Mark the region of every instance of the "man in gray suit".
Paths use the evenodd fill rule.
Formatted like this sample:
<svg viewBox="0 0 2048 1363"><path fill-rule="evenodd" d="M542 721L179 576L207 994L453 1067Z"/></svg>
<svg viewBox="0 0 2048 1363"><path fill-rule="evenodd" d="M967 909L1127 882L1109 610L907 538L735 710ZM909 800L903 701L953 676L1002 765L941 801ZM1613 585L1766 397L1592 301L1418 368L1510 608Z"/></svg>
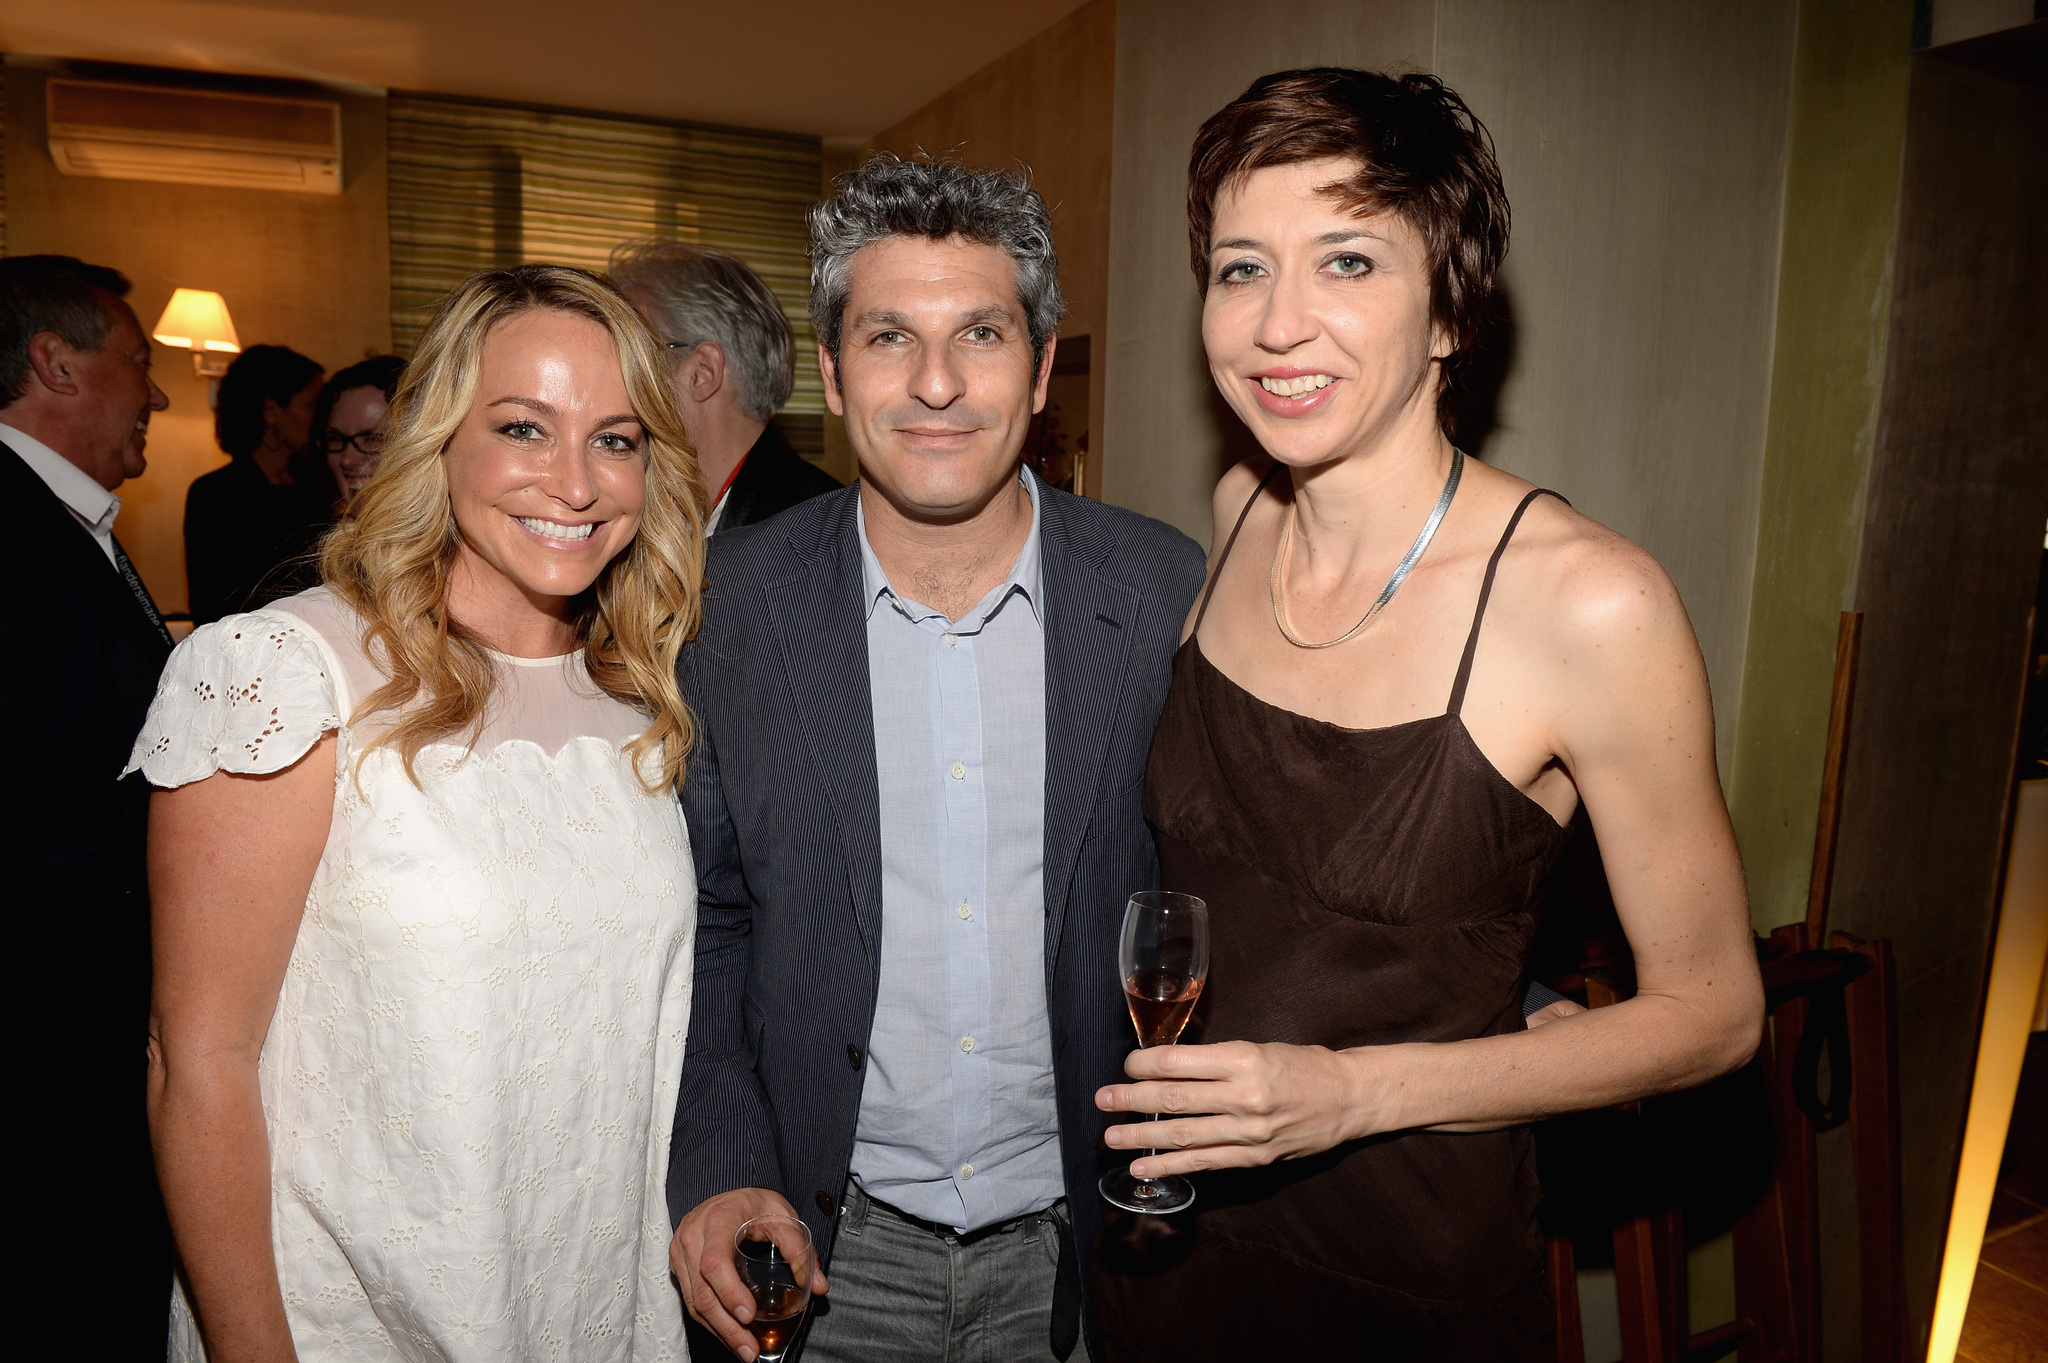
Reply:
<svg viewBox="0 0 2048 1363"><path fill-rule="evenodd" d="M1134 1046L1117 974L1117 938L1128 893L1155 884L1157 860L1142 812L1143 771L1181 628L1204 575L1199 547L1162 523L1048 488L1019 465L1030 416L1043 406L1062 308L1048 214L1039 196L1015 176L881 156L854 172L813 215L813 313L827 393L860 459L861 481L712 542L703 630L686 652L682 678L700 728L684 792L700 894L695 996L668 1179L675 1271L694 1319L749 1361L751 1300L730 1264L735 1228L758 1214L800 1214L829 1266L803 1348L810 1363L948 1356L965 1349L1008 1360L1074 1358L1095 1245L1101 1116L1092 1099Z"/></svg>

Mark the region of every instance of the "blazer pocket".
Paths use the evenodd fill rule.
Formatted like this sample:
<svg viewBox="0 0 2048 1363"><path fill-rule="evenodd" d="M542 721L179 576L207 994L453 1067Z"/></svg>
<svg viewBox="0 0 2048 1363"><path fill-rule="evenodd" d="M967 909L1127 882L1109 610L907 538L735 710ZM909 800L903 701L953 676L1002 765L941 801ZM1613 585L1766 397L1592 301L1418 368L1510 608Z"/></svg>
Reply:
<svg viewBox="0 0 2048 1363"><path fill-rule="evenodd" d="M1119 834L1144 823L1143 806L1144 781L1140 778L1115 795L1099 801L1093 807L1084 841L1090 841Z"/></svg>

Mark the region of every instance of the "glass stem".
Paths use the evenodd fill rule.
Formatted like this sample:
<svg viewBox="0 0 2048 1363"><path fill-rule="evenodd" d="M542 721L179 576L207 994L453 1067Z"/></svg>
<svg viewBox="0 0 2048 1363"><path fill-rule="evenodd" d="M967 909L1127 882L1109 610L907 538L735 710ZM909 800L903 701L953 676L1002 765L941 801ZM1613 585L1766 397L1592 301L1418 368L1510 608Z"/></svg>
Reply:
<svg viewBox="0 0 2048 1363"><path fill-rule="evenodd" d="M1154 1113L1147 1119L1152 1122L1160 1121L1164 1115L1160 1113ZM1148 1148L1142 1153L1146 1158L1158 1154L1157 1150ZM1141 1180L1142 1185L1147 1188L1152 1188L1153 1182L1149 1177Z"/></svg>

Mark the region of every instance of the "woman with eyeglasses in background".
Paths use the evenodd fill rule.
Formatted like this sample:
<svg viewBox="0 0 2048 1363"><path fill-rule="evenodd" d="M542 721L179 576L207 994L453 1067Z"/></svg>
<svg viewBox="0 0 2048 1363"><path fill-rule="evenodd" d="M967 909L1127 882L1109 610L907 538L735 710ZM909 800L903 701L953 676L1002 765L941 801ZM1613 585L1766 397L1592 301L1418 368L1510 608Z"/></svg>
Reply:
<svg viewBox="0 0 2048 1363"><path fill-rule="evenodd" d="M376 355L339 370L324 384L314 407L310 442L299 460L300 479L329 493L336 517L348 516L350 504L375 472L383 450L385 417L407 363L396 355Z"/></svg>
<svg viewBox="0 0 2048 1363"><path fill-rule="evenodd" d="M342 369L324 383L312 408L309 439L290 461L291 477L328 513L304 527L261 580L245 596L242 609L254 610L321 585L319 557L324 541L339 519L347 519L356 496L374 473L384 449L386 416L407 362L400 357L379 354Z"/></svg>

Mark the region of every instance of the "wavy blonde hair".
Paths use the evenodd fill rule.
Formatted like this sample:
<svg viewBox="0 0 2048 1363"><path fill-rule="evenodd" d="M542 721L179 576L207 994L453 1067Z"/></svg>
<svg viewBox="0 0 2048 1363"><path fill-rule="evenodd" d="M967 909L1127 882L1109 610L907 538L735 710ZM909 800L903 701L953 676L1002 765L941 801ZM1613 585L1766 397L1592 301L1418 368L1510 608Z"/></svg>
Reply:
<svg viewBox="0 0 2048 1363"><path fill-rule="evenodd" d="M676 679L680 650L699 625L704 562L705 489L671 386L666 353L638 313L608 282L586 271L562 266L525 265L474 273L444 300L419 342L390 406L386 447L376 472L321 553L322 577L366 622L365 643L391 678L357 707L350 724L381 712L395 712L394 722L363 749L394 747L416 786L415 758L430 743L463 733L474 744L493 690L495 665L480 639L448 614L446 589L462 540L453 514L443 454L477 399L484 345L495 327L530 310L548 309L594 320L615 342L630 400L644 431L647 505L636 535L572 605L572 619L590 677L601 690L646 714L650 726L626 747L638 780L648 791L679 788L694 730ZM659 752L660 777L650 780L644 759Z"/></svg>

